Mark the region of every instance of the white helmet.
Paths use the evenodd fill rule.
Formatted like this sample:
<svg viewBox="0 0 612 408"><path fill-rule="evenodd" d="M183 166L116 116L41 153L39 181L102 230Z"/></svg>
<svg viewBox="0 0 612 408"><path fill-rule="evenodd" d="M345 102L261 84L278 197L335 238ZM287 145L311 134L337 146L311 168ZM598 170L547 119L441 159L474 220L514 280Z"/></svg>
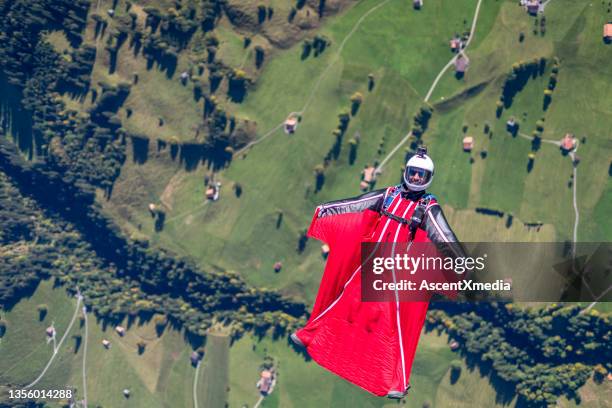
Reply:
<svg viewBox="0 0 612 408"><path fill-rule="evenodd" d="M404 183L407 189L411 191L422 191L428 188L432 183L434 171L434 164L430 157L427 154L427 148L423 146L417 148L417 153L408 160L403 176Z"/></svg>

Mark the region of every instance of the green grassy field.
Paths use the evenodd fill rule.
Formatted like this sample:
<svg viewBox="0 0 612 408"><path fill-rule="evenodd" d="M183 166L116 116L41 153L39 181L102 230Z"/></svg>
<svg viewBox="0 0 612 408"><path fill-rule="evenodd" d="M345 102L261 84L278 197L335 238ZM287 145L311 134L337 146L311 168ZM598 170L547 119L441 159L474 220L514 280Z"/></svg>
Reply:
<svg viewBox="0 0 612 408"><path fill-rule="evenodd" d="M330 66L339 45L361 16L375 6L375 2L361 2L322 30L334 44L317 59L299 60L300 46L279 53L270 61L244 104L235 108L243 115L256 121L262 132L274 126L290 112L302 109L316 80L322 78L296 135L290 138L278 132L250 151L245 159L236 159L225 174L220 175L225 187L221 202L202 206L202 179L207 170L201 169L174 178L170 187L170 174L176 169L159 161L145 164L138 172L146 181L155 178L156 182L144 183L135 179L131 164L127 165L115 189L115 195L109 206L117 208L142 225L140 232L178 251L189 254L204 264L216 264L221 267L256 272L245 274L248 280L259 285L285 287L290 292L311 298L319 277L308 272L322 265L317 245L312 243L303 256L295 256L295 249L300 230L306 227L314 207L318 202L358 193L359 174L363 165L377 160L376 148L384 135L388 148L400 139L408 126L426 86L437 73L427 71L429 66L442 66L449 57L445 39L461 28L473 12L473 2L462 1L463 14L454 15L458 7L443 3L418 15L405 3L392 1L368 16L347 43L339 59ZM345 141L359 131L362 135L356 162L352 166L347 163L347 147L343 147L338 160L328 170L324 189L315 195L312 168L321 161L333 143L332 131L337 124L337 114L349 107L349 96L356 91L364 92L366 101L350 124ZM166 187L172 189L172 208L164 232L158 235L150 235L151 222L143 211L147 207L143 197L136 205L132 192L148 184L155 186L149 195L159 195L161 180L167 181ZM363 52L358 44L398 40L398 34L390 30L379 30L383 21L392 25L407 38L417 37L410 41L397 41L397 49L377 49L375 56ZM272 264L281 259L287 268L298 273L273 275ZM368 72L376 72L376 85L371 93L366 91ZM240 182L244 192L238 200L229 189L232 182ZM283 210L283 222L279 229L275 227L278 208ZM425 34L431 26L437 27L434 38ZM168 170L163 178L158 178L162 164ZM440 13L445 16L444 22L436 18ZM258 236L268 236L269 240L259 240ZM288 179L287 174L296 175Z"/></svg>
<svg viewBox="0 0 612 408"><path fill-rule="evenodd" d="M230 340L228 336L210 335L207 339L205 356L201 363L199 383L197 387L199 406L206 407L220 407L224 405L227 399L229 354Z"/></svg>
<svg viewBox="0 0 612 408"><path fill-rule="evenodd" d="M260 137L284 119L289 112L302 110L308 100L297 134L288 137L280 130L233 161L228 169L215 175L223 184L220 202L204 203L204 177L212 172L203 166L188 172L181 170L181 164L150 143L149 159L144 165L127 160L110 201L102 204L130 233L189 256L204 266L240 271L252 285L279 288L306 301L313 299L323 266L318 243L310 242L302 255L296 251L300 231L307 227L316 204L357 194L362 166L380 161L407 132L420 102L440 68L451 58L447 39L470 26L476 1L447 2L432 1L418 13L405 2L390 0L363 19L338 55L339 46L361 18L380 2L363 1L328 22L320 29L333 43L320 57L300 60L301 45L274 52L244 103L227 105L231 111L257 122ZM578 168L579 241L610 240L610 230L606 210L610 192L607 169L610 148L606 131L612 123L604 101L610 85L604 82L607 55L599 37L599 8L558 0L547 7L548 26L545 36L532 34L533 19L511 0L483 3L473 42L467 52L472 62L466 79L459 81L450 73L443 78L431 101L453 100L435 112L424 138L439 169L432 190L449 211L457 214L452 223L462 240L523 241L560 241L572 238L574 219L571 188L567 187L573 165L554 145L545 144L538 150L533 171L527 173L527 155L531 149L530 141L511 137L505 130L505 122L511 115L521 119L521 133L531 134L537 120L545 116L544 139L558 140L566 131L588 137L577 153L583 159ZM495 116L495 102L501 94L501 84L514 62L544 56L550 61L545 75L530 82L498 120ZM326 170L325 183L321 191L315 193L313 169L335 142L331 133L338 123L337 114L350 108L349 96L358 90L366 97L356 116L352 118L339 155ZM542 112L542 92L546 85L553 55L561 59L559 81L549 110ZM397 183L404 160L403 148L387 164L377 186ZM238 39L224 23L219 31L227 50L227 58L234 61L245 56ZM156 233L146 207L150 202L167 204L168 216L163 232ZM475 207L486 207L514 214L516 225L508 231L495 218L474 213ZM474 162L460 149L464 125L475 139ZM587 82L585 96L596 106L577 113L575 92L581 92ZM361 134L356 160L350 165L348 139ZM483 82L483 89L473 97L452 99L454 95ZM540 221L545 226L537 233L521 225ZM367 92L367 74L375 74L374 90ZM237 198L231 190L234 183L242 185L243 194ZM275 274L271 265L282 260L283 272ZM277 229L278 210L283 212L283 221ZM180 117L187 121L193 115L184 110ZM491 129L491 138L483 132L486 122ZM517 39L520 32L526 33L522 43ZM575 56L568 54L571 47L576 48ZM374 44L393 44L389 47L378 47ZM486 149L487 158L479 156Z"/></svg>
<svg viewBox="0 0 612 408"><path fill-rule="evenodd" d="M168 328L159 338L152 323L140 324L136 322L129 327L124 337L118 337L113 327L98 323L93 315L88 315L87 374L87 396L90 405L116 407L128 406L157 407L191 407L193 402L192 391L194 370L189 361L190 349L180 332ZM67 297L63 288L53 289L50 281L43 281L31 298L20 302L10 311L1 313L8 324L7 332L0 342L0 352L3 356L0 366L1 379L4 384L25 385L34 380L40 373L53 353L52 345L46 343L44 330L53 321L56 327L58 340L64 333L73 314L76 301ZM77 320L46 374L34 388L41 389L74 388L78 400L83 398L82 373L85 327ZM43 303L48 306L48 313L44 321L39 321L36 306ZM145 341L146 347L143 354L138 354L138 341ZM105 349L101 343L104 338L111 342L110 350ZM126 388L130 390L130 398L125 398L122 391ZM81 336L80 347L76 347L76 335Z"/></svg>
<svg viewBox="0 0 612 408"><path fill-rule="evenodd" d="M0 362L0 377L3 383L27 384L33 381L43 369L53 352L53 346L46 341L47 337L45 333L46 328L53 324L56 329L58 341L66 330L75 310L76 300L67 298L63 290L53 290L50 282L43 282L32 297L20 302L9 312L2 312L3 320L7 321L7 332L0 342L0 352L3 357ZM75 341L72 335L81 334L78 321L66 339L47 375L39 382L42 387L68 382L71 369L79 360L79 356L74 353ZM47 305L48 311L44 319L40 320L37 309L38 305ZM63 295L59 297L56 292Z"/></svg>
<svg viewBox="0 0 612 408"><path fill-rule="evenodd" d="M509 3L502 7L495 26L498 36L491 35L470 52L473 69L467 77L466 83L452 90L442 85L434 96L435 102L483 81L490 82L485 91L466 103L463 123L483 125L486 120L492 125L493 137L489 141L481 132L475 133L477 149L487 148L489 155L482 165L477 158L474 169L486 174L477 176L482 182L477 186L481 205L513 211L524 220L553 222L561 240L571 237L574 218L571 203L571 189L566 186L571 172L571 161L552 145L543 145L537 155L533 171L528 174L525 170L530 146L527 140L512 140L504 130L505 122L511 115L521 120L521 132L530 135L538 119L545 118L543 139L558 140L568 131L588 140L580 146L578 155L583 159L578 168L578 192L581 221L577 237L583 241L609 240L611 235L605 218L601 216L593 209L609 201L609 177L606 172L609 162L604 153L610 148L608 131L612 118L604 106L605 94L609 94L609 85L602 82L607 73L602 67L610 57L600 37L601 24L605 21L602 4L556 2L546 8L547 30L544 36L531 33L533 18L527 17L521 9ZM505 111L498 121L495 117L495 100L500 94L500 81L514 62L537 57L546 57L550 63L554 55L561 60L558 85L554 92L553 101L547 112L542 109L542 96L549 74L535 80L530 80L524 90L517 95L511 108ZM518 32L525 32L526 38L521 44L518 39ZM454 131L459 139L460 128L456 127ZM446 82L457 82L447 75Z"/></svg>
<svg viewBox="0 0 612 408"><path fill-rule="evenodd" d="M478 368L471 368L461 361L461 373L457 379L451 380L450 363L459 357L449 349L447 336L429 332L422 334L410 378L411 388L407 397L398 402L382 398L376 398L332 375L311 361L307 361L289 349L284 340L276 341L266 338L261 340L248 336L238 341L231 347L229 367L230 390L229 395L229 407L253 406L259 396L255 384L259 377L260 367L266 357L271 357L275 360L278 371L278 381L273 393L263 400L262 407L315 407L322 406L345 407L387 407L402 406L420 408L426 402L435 407L516 407L518 402L511 392L509 397L502 396L492 385L488 377L480 372ZM583 402L579 406L563 397L558 403L564 407L605 407L612 388L609 383L597 384L590 380L579 392Z"/></svg>
<svg viewBox="0 0 612 408"><path fill-rule="evenodd" d="M272 394L263 400L261 407L393 407L398 404L385 398L377 398L337 377L295 352L284 338L274 340L266 336L261 339L248 335L230 345L229 337L211 334L207 340L196 390L199 407L223 407L227 401L229 407L253 406L260 396L255 386L265 359L273 359L277 372L277 384ZM86 368L88 401L91 406L128 407L192 407L195 370L188 359L191 351L180 332L168 327L159 337L152 323L129 325L124 337L119 337L112 326L105 326L88 314L88 338ZM53 321L60 338L63 334L77 302L67 296L63 288L52 288L51 282L44 280L31 298L21 301L11 310L2 312L2 319L8 323L6 335L0 340L0 380L9 387L29 383L39 374L51 355L53 349L45 341L44 329ZM422 334L410 377L411 389L401 406L420 408L426 400L434 406L514 407L516 400L503 402L487 377L462 363L462 372L457 382L451 382L449 368L451 361L460 357L449 349L447 336L428 331ZM83 398L82 371L84 343L76 351L74 335L86 335L78 320L47 373L35 388L49 389L70 387L75 390L77 399ZM586 408L603 407L612 391L610 383L598 384L591 381L579 391ZM36 306L43 303L48 306L48 315L40 322ZM138 354L138 341L146 341L145 353ZM574 407L575 402L560 399L561 407ZM112 342L108 350L101 345L103 338ZM131 390L129 400L121 394L124 388Z"/></svg>
<svg viewBox="0 0 612 408"><path fill-rule="evenodd" d="M143 56L135 57L127 45L120 50L116 72L110 73L104 37L96 41L90 23L86 40L98 48L92 83L132 81L135 72L140 77L119 114L126 130L149 137L147 161L136 160L129 142L126 160L109 201L100 194L101 206L133 237L143 238L196 260L202 267L239 271L251 285L278 289L308 304L313 302L324 265L319 242L310 241L302 254L295 248L317 204L358 194L361 168L379 161L406 135L432 81L452 56L447 44L451 37L470 28L477 0L428 0L422 11L415 11L408 0L362 0L320 23L309 35L324 34L332 43L320 56L301 60L301 41L287 48L272 47L270 39L281 38L289 2L274 0L275 18L245 50L242 34L223 17L215 33L220 41L218 57L230 66L240 66L256 79L242 105L223 100L226 111L256 122L258 138L282 122L290 112L304 111L297 132L289 137L279 130L233 160L229 167L213 175L223 183L219 202L204 201L205 176L213 174L204 164L187 172L183 163L157 147L157 140L201 141L202 101L194 100L192 87L182 85L177 77L200 57L197 45L205 39L196 33L191 48L180 54L175 75L170 78L156 67L148 70ZM538 119L544 118L544 140L559 140L567 131L587 140L578 149L577 200L580 218L578 241L608 241L612 239L610 166L612 117L610 108L612 47L601 42L601 25L612 17L601 3L554 0L546 7L546 34L532 33L536 22L513 0L483 1L474 38L467 52L472 64L465 78L459 81L449 70L431 97L434 113L424 138L438 169L432 190L438 197L461 241L560 241L572 239L574 220L571 185L572 163L555 145L542 144L531 172L526 171L530 141L507 134L504 122L513 115L521 121L521 133L531 135ZM124 339L90 319L88 363L88 401L103 406L192 406L194 370L189 364L189 349L179 332L168 330L158 339L151 324L135 325ZM216 406L227 399L231 407L252 406L259 396L255 386L264 357L271 356L279 363L278 389L261 406L396 406L387 401L373 398L294 353L283 340L257 339L247 336L228 348L227 338L210 337L197 388L200 406ZM20 384L36 377L51 354L43 332L52 319L61 334L72 314L75 303L45 282L34 295L3 315L9 324L7 334L0 342L0 380ZM419 408L426 399L436 406L494 406L499 403L489 381L464 366L457 384L450 384L448 367L454 356L448 349L445 338L429 333L422 337L412 377L413 389L405 405ZM515 63L545 56L549 63L544 76L530 80L499 119L494 112L503 82ZM70 336L41 385L74 384L81 394L82 348L74 352L75 340ZM352 117L337 158L329 163L321 191L315 192L314 170L332 146L339 113L350 110L350 97L356 91L365 96L357 114ZM377 188L397 183L406 155L403 147L390 159L377 183ZM555 55L561 60L558 81L549 110L543 111L543 94ZM590 382L584 389L583 407L597 407L610 391ZM157 233L146 206L150 203L162 204L168 210L164 230ZM508 229L504 219L477 214L478 206L514 214L514 224ZM269 53L260 71L253 67L253 45L262 45ZM59 51L70 48L62 34L50 32L48 39ZM75 100L65 97L68 107L84 111L90 106L90 98ZM466 134L476 138L473 154L462 152L461 141ZM348 140L360 134L355 162L350 162ZM38 321L36 305L45 303L50 307L45 321ZM138 355L135 343L143 338L148 343L144 355ZM137 2L133 7L142 23L144 2ZM99 14L111 7L111 0L100 0ZM540 222L544 225L537 232L522 223ZM99 343L108 337L114 345L105 351ZM117 17L125 13L124 0L118 0ZM274 273L273 263L283 261L282 272ZM231 188L238 182L243 194L237 197ZM368 75L373 73L375 86L368 91ZM121 393L123 387L132 390L128 400ZM609 303L595 307L609 313ZM466 92L476 86L480 90L471 95ZM168 8L173 2L154 2ZM75 336L84 330L76 324ZM134 111L128 119L125 107Z"/></svg>

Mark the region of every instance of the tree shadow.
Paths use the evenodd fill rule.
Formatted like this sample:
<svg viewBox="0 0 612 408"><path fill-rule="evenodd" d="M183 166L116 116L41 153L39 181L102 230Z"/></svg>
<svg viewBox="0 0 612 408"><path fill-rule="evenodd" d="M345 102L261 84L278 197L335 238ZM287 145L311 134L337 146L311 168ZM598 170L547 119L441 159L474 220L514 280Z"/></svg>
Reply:
<svg viewBox="0 0 612 408"><path fill-rule="evenodd" d="M325 174L322 172L315 174L315 193L320 191L322 188L325 182Z"/></svg>
<svg viewBox="0 0 612 408"><path fill-rule="evenodd" d="M132 148L132 160L133 162L141 165L146 163L148 159L149 147L149 138L140 136L133 135L131 136Z"/></svg>
<svg viewBox="0 0 612 408"><path fill-rule="evenodd" d="M213 94L216 92L220 85L222 81L223 77L222 75L216 72L211 72L209 75L209 88L211 93Z"/></svg>
<svg viewBox="0 0 612 408"><path fill-rule="evenodd" d="M74 349L74 354L77 354L81 346L82 342L82 336L80 335L74 335L73 338L75 340Z"/></svg>
<svg viewBox="0 0 612 408"><path fill-rule="evenodd" d="M165 216L166 218L165 212L158 212L156 217L154 226L155 232L160 232L163 230L165 221Z"/></svg>
<svg viewBox="0 0 612 408"><path fill-rule="evenodd" d="M238 103L242 103L246 97L247 91L246 80L230 79L229 82L228 90L227 94L229 98L232 102Z"/></svg>
<svg viewBox="0 0 612 408"><path fill-rule="evenodd" d="M350 146L348 160L349 165L354 165L355 162L357 157L358 147L357 143L351 143Z"/></svg>
<svg viewBox="0 0 612 408"><path fill-rule="evenodd" d="M38 278L33 280L23 281L19 287L13 288L6 288L3 294L0 298L0 304L5 311L10 312L14 308L16 304L25 299L30 299L34 294L37 289L40 282L49 278L48 274L47 276Z"/></svg>
<svg viewBox="0 0 612 408"><path fill-rule="evenodd" d="M116 72L118 56L118 50L109 50L109 68L108 72L109 74L113 74Z"/></svg>
<svg viewBox="0 0 612 408"><path fill-rule="evenodd" d="M452 369L451 367L450 378L450 384L452 385L456 384L459 379L461 375L461 370L459 369Z"/></svg>
<svg viewBox="0 0 612 408"><path fill-rule="evenodd" d="M191 171L195 170L203 159L204 155L204 148L202 144L190 143L182 143L179 150L180 154L179 162L184 165L183 166L186 171Z"/></svg>
<svg viewBox="0 0 612 408"><path fill-rule="evenodd" d="M496 216L500 218L504 217L504 212L502 211L492 209L483 207L477 207L475 210L477 213L492 216Z"/></svg>
<svg viewBox="0 0 612 408"><path fill-rule="evenodd" d="M543 103L543 107L542 107L544 111L547 111L552 101L552 96L548 95L545 95L544 98Z"/></svg>
<svg viewBox="0 0 612 408"><path fill-rule="evenodd" d="M290 336L287 336L287 343L291 349L295 351L297 354L301 355L305 362L308 362L312 360L312 359L308 353L305 348L297 344L291 340Z"/></svg>
<svg viewBox="0 0 612 408"><path fill-rule="evenodd" d="M532 76L531 72L521 71L510 76L506 81L502 89L502 100L504 104L504 108L507 109L512 106L513 100L516 95L523 90L531 76Z"/></svg>

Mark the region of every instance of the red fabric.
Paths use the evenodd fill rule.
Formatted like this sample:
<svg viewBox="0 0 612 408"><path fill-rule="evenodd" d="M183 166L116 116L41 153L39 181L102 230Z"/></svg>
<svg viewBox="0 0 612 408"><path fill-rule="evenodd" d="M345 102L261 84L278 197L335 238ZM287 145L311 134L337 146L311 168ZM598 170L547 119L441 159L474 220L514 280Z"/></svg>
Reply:
<svg viewBox="0 0 612 408"><path fill-rule="evenodd" d="M296 333L313 359L322 366L349 381L378 396L385 396L391 391L404 392L408 387L411 368L429 302L361 302L361 242L407 242L409 238L409 227L372 210L319 217L318 208L308 232L311 237L324 241L330 246L330 252L311 316L306 326ZM409 219L416 206L415 202L403 198L398 194L387 209L392 214ZM418 229L414 242L425 242L429 239L424 231Z"/></svg>

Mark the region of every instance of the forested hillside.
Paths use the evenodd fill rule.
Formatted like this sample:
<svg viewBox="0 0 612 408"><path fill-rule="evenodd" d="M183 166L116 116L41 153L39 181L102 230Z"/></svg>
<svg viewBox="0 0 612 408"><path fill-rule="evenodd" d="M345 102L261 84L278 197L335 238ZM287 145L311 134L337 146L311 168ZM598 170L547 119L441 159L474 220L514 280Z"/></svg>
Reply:
<svg viewBox="0 0 612 408"><path fill-rule="evenodd" d="M6 390L44 376L44 386L73 386L82 402L90 385L90 406L142 406L201 405L252 406L260 395L253 386L262 369L279 369L278 390L259 402L264 406L390 406L324 371L288 344L287 335L304 324L316 295L328 253L305 234L316 205L398 183L406 161L423 144L437 165L432 187L459 239L466 242L612 242L611 81L612 47L602 36L602 28L612 17L610 1L547 0L532 14L516 0L426 0L421 8L405 0L0 0L0 354L11 355L0 364L0 406L21 406L4 398ZM609 288L599 288L591 304L432 304L416 358L410 395L399 403L411 407L526 406L603 407L610 403L612 362ZM61 350L42 331L56 325L66 342ZM74 307L80 327L68 324ZM126 325L126 338L112 330ZM88 329L86 315L97 318ZM89 332L97 344L86 346Z"/></svg>

